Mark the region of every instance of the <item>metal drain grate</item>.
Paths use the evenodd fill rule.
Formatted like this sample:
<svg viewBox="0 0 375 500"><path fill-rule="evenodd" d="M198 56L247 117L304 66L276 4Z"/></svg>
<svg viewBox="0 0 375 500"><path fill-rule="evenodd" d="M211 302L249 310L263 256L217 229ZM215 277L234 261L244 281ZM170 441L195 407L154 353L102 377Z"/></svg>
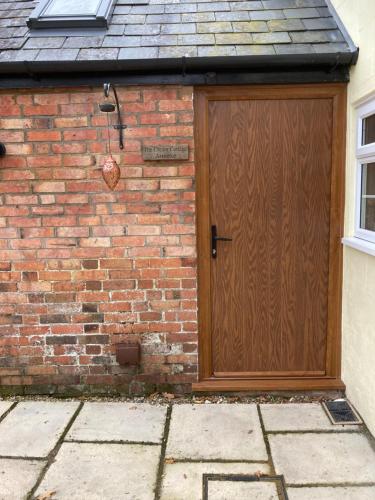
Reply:
<svg viewBox="0 0 375 500"><path fill-rule="evenodd" d="M203 485L203 491L202 500L209 500L209 483L220 481L227 482L254 482L262 484L267 483L273 483L275 486L275 493L277 490L277 497L281 500L288 500L285 482L283 475L278 475L270 476L266 474L262 475L254 474L255 475L239 474L206 474L208 473L202 475ZM271 498L275 498L273 494Z"/></svg>
<svg viewBox="0 0 375 500"><path fill-rule="evenodd" d="M361 419L357 413L348 401L344 399L341 399L332 401L322 402L328 416L333 424L348 425L357 425L362 423Z"/></svg>

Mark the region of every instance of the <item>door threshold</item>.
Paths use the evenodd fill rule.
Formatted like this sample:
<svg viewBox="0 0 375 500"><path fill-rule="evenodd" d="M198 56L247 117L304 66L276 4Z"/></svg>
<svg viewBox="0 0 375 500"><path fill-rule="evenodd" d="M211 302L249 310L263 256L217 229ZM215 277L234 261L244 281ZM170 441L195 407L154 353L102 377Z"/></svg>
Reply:
<svg viewBox="0 0 375 500"><path fill-rule="evenodd" d="M340 378L318 378L270 379L216 379L210 378L192 384L192 388L193 392L232 392L249 391L309 391L332 390L345 390L345 385Z"/></svg>

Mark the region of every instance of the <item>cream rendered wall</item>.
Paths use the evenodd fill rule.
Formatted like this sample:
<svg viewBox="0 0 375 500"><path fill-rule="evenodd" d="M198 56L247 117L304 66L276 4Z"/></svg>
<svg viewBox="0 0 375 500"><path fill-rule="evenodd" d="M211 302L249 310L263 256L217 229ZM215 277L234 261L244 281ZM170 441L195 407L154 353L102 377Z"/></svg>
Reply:
<svg viewBox="0 0 375 500"><path fill-rule="evenodd" d="M375 257L349 247L345 245L344 250L343 324L343 341L342 360L343 379L347 387L347 395L361 414L373 435L375 435ZM332 3L354 42L360 48L358 64L351 69L351 79L348 89L348 120L346 186L345 230L345 236L353 236L355 205L355 169L356 115L355 106L368 97L375 94L375 0L332 0Z"/></svg>

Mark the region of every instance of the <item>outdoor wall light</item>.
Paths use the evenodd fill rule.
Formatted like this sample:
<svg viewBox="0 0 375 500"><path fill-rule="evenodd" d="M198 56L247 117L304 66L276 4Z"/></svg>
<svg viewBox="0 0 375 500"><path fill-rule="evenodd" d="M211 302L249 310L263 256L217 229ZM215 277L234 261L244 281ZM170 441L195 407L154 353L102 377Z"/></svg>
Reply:
<svg viewBox="0 0 375 500"><path fill-rule="evenodd" d="M6 147L4 143L0 142L0 157L4 157L6 154Z"/></svg>
<svg viewBox="0 0 375 500"><path fill-rule="evenodd" d="M103 87L104 91L104 95L106 99L106 101L98 105L101 111L107 113L108 118L108 113L112 113L117 109L117 115L118 121L117 125L114 125L113 128L119 130L119 145L120 149L124 149L123 134L123 130L128 127L122 123L122 120L120 107L118 97L115 86L109 83L105 83ZM110 93L111 87L115 98L115 104L109 101L108 101Z"/></svg>
<svg viewBox="0 0 375 500"><path fill-rule="evenodd" d="M117 107L117 113L118 123L113 127L119 131L119 148L124 150L123 131L127 126L122 123L121 113L117 93L115 87L109 83L104 83L104 95L106 99L103 103L99 104L99 109L103 112L107 114L108 148L108 156L103 165L102 170L103 179L111 190L114 190L119 181L121 173L118 165L112 156L111 148L110 129L110 123L109 114L114 112ZM109 100L108 101L111 87L112 88L115 100L115 104Z"/></svg>

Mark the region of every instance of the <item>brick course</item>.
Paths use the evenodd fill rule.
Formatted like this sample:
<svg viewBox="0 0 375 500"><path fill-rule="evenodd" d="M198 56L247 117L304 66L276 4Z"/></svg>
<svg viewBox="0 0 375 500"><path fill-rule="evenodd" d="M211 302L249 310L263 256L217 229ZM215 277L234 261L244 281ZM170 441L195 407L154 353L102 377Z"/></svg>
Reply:
<svg viewBox="0 0 375 500"><path fill-rule="evenodd" d="M22 91L0 94L0 140L6 144L7 154L0 163L0 391L21 392L62 391L75 387L80 390L135 392L169 387L178 390L188 390L197 373L196 247L195 236L193 113L192 88L167 86L163 87L118 87L124 121L127 125L124 152L118 150L118 131L111 131L113 153L121 168L121 179L114 192L109 191L101 176L101 166L106 156L106 118L97 108L103 97L101 89L67 89L55 91ZM142 162L141 145L166 144L189 143L190 161ZM140 368L118 366L114 355L116 342L137 338L142 344L142 359Z"/></svg>

